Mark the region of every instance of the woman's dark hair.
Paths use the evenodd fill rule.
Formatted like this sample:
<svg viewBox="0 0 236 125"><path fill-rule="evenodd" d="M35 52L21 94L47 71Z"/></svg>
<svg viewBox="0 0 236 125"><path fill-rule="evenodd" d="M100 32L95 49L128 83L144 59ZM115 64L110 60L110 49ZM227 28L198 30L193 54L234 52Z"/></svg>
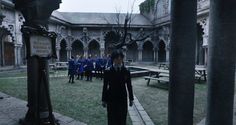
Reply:
<svg viewBox="0 0 236 125"><path fill-rule="evenodd" d="M113 63L114 59L115 59L119 57L124 58L124 54L123 54L122 50L116 50L112 52L111 56L111 60Z"/></svg>

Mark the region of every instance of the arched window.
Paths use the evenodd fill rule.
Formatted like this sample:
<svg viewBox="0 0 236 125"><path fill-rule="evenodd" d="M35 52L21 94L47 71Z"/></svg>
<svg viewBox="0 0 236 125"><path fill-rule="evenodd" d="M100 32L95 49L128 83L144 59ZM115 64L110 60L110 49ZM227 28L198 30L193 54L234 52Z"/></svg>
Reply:
<svg viewBox="0 0 236 125"><path fill-rule="evenodd" d="M142 60L146 62L150 62L154 61L154 53L153 48L154 48L152 43L149 41L148 41L144 43L143 47Z"/></svg>
<svg viewBox="0 0 236 125"><path fill-rule="evenodd" d="M78 40L77 40L73 42L72 47L72 56L76 57L77 55L82 56L84 55L84 47L82 42Z"/></svg>
<svg viewBox="0 0 236 125"><path fill-rule="evenodd" d="M67 49L66 51L67 44L65 40L63 39L60 44L60 55L59 60L62 62L67 62Z"/></svg>
<svg viewBox="0 0 236 125"><path fill-rule="evenodd" d="M93 57L97 56L100 57L100 47L99 43L95 40L93 40L89 43L88 50L89 48L88 53L88 54L92 56Z"/></svg>
<svg viewBox="0 0 236 125"><path fill-rule="evenodd" d="M166 62L166 47L165 42L161 40L159 43L158 56L159 63L160 62Z"/></svg>
<svg viewBox="0 0 236 125"><path fill-rule="evenodd" d="M138 46L136 42L132 43L132 44L127 46L127 54L126 57L127 55L126 59L128 60L137 61L138 59Z"/></svg>

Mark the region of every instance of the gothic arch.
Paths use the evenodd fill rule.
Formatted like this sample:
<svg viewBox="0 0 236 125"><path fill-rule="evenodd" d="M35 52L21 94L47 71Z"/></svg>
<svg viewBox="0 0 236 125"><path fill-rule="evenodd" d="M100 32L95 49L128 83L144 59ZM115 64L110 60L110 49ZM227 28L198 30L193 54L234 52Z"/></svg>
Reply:
<svg viewBox="0 0 236 125"><path fill-rule="evenodd" d="M166 62L166 47L167 47L165 42L162 40L160 40L158 44L158 58L159 62Z"/></svg>
<svg viewBox="0 0 236 125"><path fill-rule="evenodd" d="M66 62L67 60L67 48L68 44L65 39L63 39L61 40L59 46L60 44L59 58L60 61L62 62Z"/></svg>
<svg viewBox="0 0 236 125"><path fill-rule="evenodd" d="M99 47L101 47L100 42L98 39L94 38L92 40L91 38L88 42L88 46L91 42L95 42L94 41L98 43L99 45Z"/></svg>
<svg viewBox="0 0 236 125"><path fill-rule="evenodd" d="M132 43L132 44L127 46L127 53L126 58L127 60L138 61L138 44L136 42Z"/></svg>
<svg viewBox="0 0 236 125"><path fill-rule="evenodd" d="M16 40L15 39L15 35L14 31L15 28L13 24L8 24L7 22L3 22L1 26L0 27L0 65L3 66L10 65L14 65L15 63L15 44Z"/></svg>
<svg viewBox="0 0 236 125"><path fill-rule="evenodd" d="M97 40L93 40L89 42L88 47L88 54L92 56L92 57L99 56L100 56L100 45L98 41Z"/></svg>
<svg viewBox="0 0 236 125"><path fill-rule="evenodd" d="M154 46L152 42L150 41L146 41L143 45L143 47L142 54L143 52L142 56L142 60L146 62L150 62L154 61Z"/></svg>
<svg viewBox="0 0 236 125"><path fill-rule="evenodd" d="M203 46L203 41L204 29L200 23L198 23L197 26L197 35L196 50L196 55L195 59L196 57L195 61L197 62L194 62L198 65L203 65L205 61L204 58L205 60L205 52Z"/></svg>
<svg viewBox="0 0 236 125"><path fill-rule="evenodd" d="M0 65L3 66L7 66L14 65L15 63L15 45L14 41L15 43L13 36L9 30L8 32L8 29L1 27L0 30Z"/></svg>
<svg viewBox="0 0 236 125"><path fill-rule="evenodd" d="M72 56L76 57L78 55L82 56L81 55L83 56L84 54L84 46L83 42L79 40L76 40L72 42L72 46L70 47L72 47L72 51L71 52Z"/></svg>
<svg viewBox="0 0 236 125"><path fill-rule="evenodd" d="M7 35L10 35L12 39L13 42L15 42L15 33L14 33L14 26L13 25L7 25L6 23L3 23L2 25L0 25L0 33L2 33L6 35L7 34ZM0 35L1 35L1 34ZM1 36L0 36L1 37Z"/></svg>

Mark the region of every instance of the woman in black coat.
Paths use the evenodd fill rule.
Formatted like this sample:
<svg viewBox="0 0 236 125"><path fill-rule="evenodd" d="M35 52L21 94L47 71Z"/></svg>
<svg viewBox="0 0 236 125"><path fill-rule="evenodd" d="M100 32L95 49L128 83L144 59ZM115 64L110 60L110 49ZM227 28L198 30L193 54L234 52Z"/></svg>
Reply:
<svg viewBox="0 0 236 125"><path fill-rule="evenodd" d="M104 107L107 107L108 121L108 125L126 125L127 109L128 111L127 102L127 89L128 91L129 101L129 105L132 106L133 104L133 94L131 82L131 77L130 72L123 64L123 60L124 56L122 52L120 51L116 51L111 54L112 66L104 71L104 82L102 96L102 102Z"/></svg>

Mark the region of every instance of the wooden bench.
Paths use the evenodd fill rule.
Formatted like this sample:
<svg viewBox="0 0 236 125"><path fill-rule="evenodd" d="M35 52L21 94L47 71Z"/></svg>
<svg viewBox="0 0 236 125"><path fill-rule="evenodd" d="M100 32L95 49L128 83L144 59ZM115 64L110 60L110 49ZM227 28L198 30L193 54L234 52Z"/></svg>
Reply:
<svg viewBox="0 0 236 125"><path fill-rule="evenodd" d="M165 73L161 73L160 72L159 77L169 77L169 74Z"/></svg>
<svg viewBox="0 0 236 125"><path fill-rule="evenodd" d="M149 86L150 80L155 80L159 82L157 83L164 82L169 82L169 78L167 77L158 77L160 78L147 76L143 79L148 80L147 82L147 86Z"/></svg>

